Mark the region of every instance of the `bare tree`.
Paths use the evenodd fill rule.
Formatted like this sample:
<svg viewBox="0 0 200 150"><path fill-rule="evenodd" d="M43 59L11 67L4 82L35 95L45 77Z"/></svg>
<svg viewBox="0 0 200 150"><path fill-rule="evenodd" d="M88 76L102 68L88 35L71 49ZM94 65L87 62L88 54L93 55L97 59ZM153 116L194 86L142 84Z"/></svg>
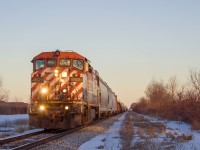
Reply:
<svg viewBox="0 0 200 150"><path fill-rule="evenodd" d="M175 100L175 97L178 90L178 86L179 84L177 80L176 76L171 76L173 77L170 77L167 85L166 86L170 96L171 100Z"/></svg>
<svg viewBox="0 0 200 150"><path fill-rule="evenodd" d="M8 100L9 92L4 89L3 86L2 80L0 77L0 101L7 101Z"/></svg>
<svg viewBox="0 0 200 150"><path fill-rule="evenodd" d="M195 70L190 70L190 82L193 88L200 94L200 72L194 71Z"/></svg>
<svg viewBox="0 0 200 150"><path fill-rule="evenodd" d="M200 100L200 72L199 72L195 70L190 70L190 78L189 85L191 85L193 89L190 90L190 93L193 93L193 98L197 99L195 100Z"/></svg>
<svg viewBox="0 0 200 150"><path fill-rule="evenodd" d="M180 89L176 92L177 98L177 100L181 101L184 100L185 95L186 91L186 88L185 87L187 86L183 85L182 85Z"/></svg>
<svg viewBox="0 0 200 150"><path fill-rule="evenodd" d="M150 101L151 102L159 102L164 101L169 99L169 96L166 86L165 86L163 81L162 80L160 81L152 80L149 85L148 85L146 90L145 92L146 96Z"/></svg>

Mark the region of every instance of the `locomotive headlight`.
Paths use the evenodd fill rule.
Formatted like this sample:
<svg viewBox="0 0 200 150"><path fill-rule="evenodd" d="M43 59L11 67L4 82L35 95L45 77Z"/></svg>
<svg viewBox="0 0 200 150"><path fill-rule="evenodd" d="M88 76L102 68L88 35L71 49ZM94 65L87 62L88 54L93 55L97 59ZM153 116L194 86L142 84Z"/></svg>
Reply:
<svg viewBox="0 0 200 150"><path fill-rule="evenodd" d="M66 93L68 91L65 89L63 89L63 93Z"/></svg>
<svg viewBox="0 0 200 150"><path fill-rule="evenodd" d="M58 75L59 71L57 70L55 70L55 76L58 77Z"/></svg>
<svg viewBox="0 0 200 150"><path fill-rule="evenodd" d="M65 106L65 110L68 110L69 108L69 106Z"/></svg>
<svg viewBox="0 0 200 150"><path fill-rule="evenodd" d="M40 106L39 108L42 112L45 108L44 106Z"/></svg>
<svg viewBox="0 0 200 150"><path fill-rule="evenodd" d="M40 91L44 94L46 94L48 90L46 89L48 88L44 88Z"/></svg>

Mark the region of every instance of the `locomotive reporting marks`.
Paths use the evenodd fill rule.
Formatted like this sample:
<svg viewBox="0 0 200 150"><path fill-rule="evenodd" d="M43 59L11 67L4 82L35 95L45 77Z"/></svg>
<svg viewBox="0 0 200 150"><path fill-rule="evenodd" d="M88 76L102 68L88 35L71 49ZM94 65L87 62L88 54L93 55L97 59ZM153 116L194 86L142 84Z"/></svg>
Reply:
<svg viewBox="0 0 200 150"><path fill-rule="evenodd" d="M31 80L31 82L36 82L43 83L44 81L45 80L41 77L33 77Z"/></svg>
<svg viewBox="0 0 200 150"><path fill-rule="evenodd" d="M71 77L70 80L72 82L82 82L83 80L83 78L81 77Z"/></svg>

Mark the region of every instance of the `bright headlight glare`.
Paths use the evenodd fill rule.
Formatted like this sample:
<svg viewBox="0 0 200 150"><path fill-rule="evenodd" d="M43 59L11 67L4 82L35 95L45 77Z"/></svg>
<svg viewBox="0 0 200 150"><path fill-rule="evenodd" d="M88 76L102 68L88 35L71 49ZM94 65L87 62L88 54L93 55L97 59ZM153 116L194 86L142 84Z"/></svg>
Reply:
<svg viewBox="0 0 200 150"><path fill-rule="evenodd" d="M47 88L44 88L40 91L44 94L48 93L47 92Z"/></svg>
<svg viewBox="0 0 200 150"><path fill-rule="evenodd" d="M58 73L55 73L55 76L58 77Z"/></svg>
<svg viewBox="0 0 200 150"><path fill-rule="evenodd" d="M65 106L65 109L68 110L70 108L67 106Z"/></svg>
<svg viewBox="0 0 200 150"><path fill-rule="evenodd" d="M40 110L44 111L43 110L46 108L44 106L40 106Z"/></svg>
<svg viewBox="0 0 200 150"><path fill-rule="evenodd" d="M55 72L55 76L58 77L58 75L59 71L57 70L53 71Z"/></svg>

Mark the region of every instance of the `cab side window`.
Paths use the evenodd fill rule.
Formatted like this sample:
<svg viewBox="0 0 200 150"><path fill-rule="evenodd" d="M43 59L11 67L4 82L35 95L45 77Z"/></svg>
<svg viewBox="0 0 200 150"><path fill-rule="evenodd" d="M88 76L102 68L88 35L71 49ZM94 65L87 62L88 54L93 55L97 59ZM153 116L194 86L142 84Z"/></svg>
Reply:
<svg viewBox="0 0 200 150"><path fill-rule="evenodd" d="M35 70L38 70L44 67L44 65L45 61L41 59L42 60L36 60L35 63Z"/></svg>

